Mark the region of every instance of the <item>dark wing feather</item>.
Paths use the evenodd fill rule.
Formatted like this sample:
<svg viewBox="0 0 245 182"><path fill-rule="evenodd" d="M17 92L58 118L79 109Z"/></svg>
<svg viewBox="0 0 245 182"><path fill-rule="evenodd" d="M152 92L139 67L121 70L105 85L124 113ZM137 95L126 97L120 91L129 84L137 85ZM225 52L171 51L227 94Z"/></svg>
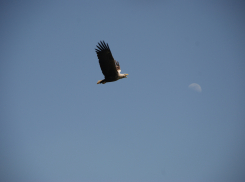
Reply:
<svg viewBox="0 0 245 182"><path fill-rule="evenodd" d="M98 60L99 58L99 63L103 74L104 74L105 77L113 77L117 76L118 73L117 70L115 63L116 62L113 57L110 50L109 45L104 42L105 41L100 41L97 46L97 49L95 49L97 54Z"/></svg>
<svg viewBox="0 0 245 182"><path fill-rule="evenodd" d="M115 61L116 68L117 70L121 70L120 67L119 62Z"/></svg>

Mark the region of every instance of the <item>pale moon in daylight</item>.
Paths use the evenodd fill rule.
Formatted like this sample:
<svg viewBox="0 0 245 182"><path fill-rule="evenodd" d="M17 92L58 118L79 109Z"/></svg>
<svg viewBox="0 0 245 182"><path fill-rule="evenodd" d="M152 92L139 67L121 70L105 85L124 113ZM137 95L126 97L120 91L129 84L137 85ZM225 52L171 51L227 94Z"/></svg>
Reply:
<svg viewBox="0 0 245 182"><path fill-rule="evenodd" d="M202 90L200 85L196 83L193 83L188 86L188 87L193 90L199 92L203 91Z"/></svg>

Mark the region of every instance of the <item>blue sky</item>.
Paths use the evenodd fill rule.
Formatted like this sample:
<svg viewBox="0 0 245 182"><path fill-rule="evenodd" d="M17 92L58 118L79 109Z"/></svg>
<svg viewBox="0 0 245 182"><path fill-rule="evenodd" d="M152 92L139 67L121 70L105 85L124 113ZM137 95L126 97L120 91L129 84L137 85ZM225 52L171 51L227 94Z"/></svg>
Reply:
<svg viewBox="0 0 245 182"><path fill-rule="evenodd" d="M241 1L101 1L80 1L76 0L62 1L26 1L0 1L0 8L0 61L0 120L0 158L0 181L22 182L33 181L85 181L94 182L117 181L122 182L147 181L223 181L245 181L245 112L245 73L245 28L244 13L245 3ZM122 73L129 73L128 78L98 86L97 81L103 78L94 48L101 39L109 43L113 56L121 65ZM201 93L187 86L195 82L201 86Z"/></svg>

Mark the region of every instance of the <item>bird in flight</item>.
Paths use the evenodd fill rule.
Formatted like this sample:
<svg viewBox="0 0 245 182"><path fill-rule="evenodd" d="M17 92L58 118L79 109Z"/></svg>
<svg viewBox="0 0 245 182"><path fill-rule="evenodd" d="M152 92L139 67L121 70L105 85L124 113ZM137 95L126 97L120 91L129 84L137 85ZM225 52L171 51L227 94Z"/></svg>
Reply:
<svg viewBox="0 0 245 182"><path fill-rule="evenodd" d="M110 50L109 45L104 42L105 41L100 41L98 44L96 49L95 50L97 54L97 56L99 60L100 67L105 77L105 79L101 80L98 81L97 84L104 84L107 82L113 82L123 78L127 78L127 75L129 74L121 74L121 71L119 63L115 60L114 59Z"/></svg>

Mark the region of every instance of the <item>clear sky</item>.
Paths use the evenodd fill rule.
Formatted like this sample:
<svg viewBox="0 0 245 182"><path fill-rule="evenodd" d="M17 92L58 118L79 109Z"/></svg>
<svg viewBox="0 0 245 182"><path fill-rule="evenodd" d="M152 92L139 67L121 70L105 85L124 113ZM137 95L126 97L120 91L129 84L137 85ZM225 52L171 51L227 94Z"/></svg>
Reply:
<svg viewBox="0 0 245 182"><path fill-rule="evenodd" d="M174 182L178 181L225 182L245 182L245 44L245 1L224 1L127 0L123 1L113 0L98 1L90 0L45 0L41 1L21 0L5 1L0 2L0 147L0 181L7 182L79 182ZM121 65L122 73L129 73L128 78L98 86L97 81L103 79L95 51L96 45L101 39L110 45L113 56Z"/></svg>

